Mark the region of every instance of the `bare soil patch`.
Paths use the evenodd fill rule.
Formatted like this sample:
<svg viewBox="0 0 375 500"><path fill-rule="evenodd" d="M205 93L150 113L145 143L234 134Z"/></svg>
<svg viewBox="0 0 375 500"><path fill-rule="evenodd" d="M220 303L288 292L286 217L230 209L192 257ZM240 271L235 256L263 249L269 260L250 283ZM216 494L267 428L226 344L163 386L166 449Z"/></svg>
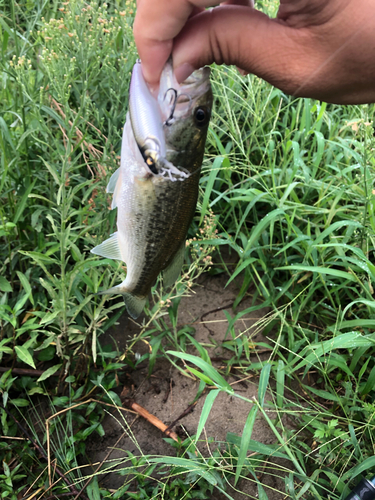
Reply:
<svg viewBox="0 0 375 500"><path fill-rule="evenodd" d="M130 374L134 388L134 400L167 425L182 415L196 396L199 383L184 376L166 360L161 359L156 362L152 376L147 378L148 368L146 363ZM88 441L86 449L92 464L103 461L112 449L109 461L128 457L127 450L138 456L142 453L146 455L175 455L176 450L163 440L165 435L143 418L130 413L122 416L116 413L105 417L103 424L105 435L102 439L96 437ZM206 275L195 289L193 295L182 299L179 309L179 324L193 324L196 330L195 339L202 344L211 343L213 339L218 345L224 340L228 325L223 309L232 313L231 306L235 300L238 289L234 283L225 288L227 277L223 275L213 277ZM205 437L215 439L215 448L225 441L227 431L241 435L251 406L249 403L223 393L216 399L205 428ZM117 325L105 334L105 338L101 337L101 344L112 342L121 351L125 350L126 344L137 332L137 326L124 315ZM196 433L197 428L206 395L199 399L193 411L182 417L173 429L182 437ZM235 326L236 332L243 332L253 340L267 342L266 338L254 329L254 324L267 313L268 309L262 309L241 319ZM239 377L232 376L227 380L234 385L237 392L250 399L257 396L258 386L258 377L250 372L247 380L239 381ZM283 480L265 472L260 477L270 500L282 498ZM271 430L261 418L257 418L251 438L266 444L275 443L275 437ZM244 480L237 492L231 489L229 493L236 499L249 498L258 498L256 483ZM115 489L123 484L124 478L112 472L100 476L101 483L106 487ZM228 351L224 352L221 348L209 349L214 366L220 367L220 357L230 358ZM201 446L202 453L208 456L214 448L206 443ZM251 305L250 299L244 299L237 310L243 310ZM147 349L147 345L140 343L135 348L141 354ZM263 353L261 359L267 359L268 353ZM131 428L131 437L124 420ZM219 494L213 498L222 499Z"/></svg>

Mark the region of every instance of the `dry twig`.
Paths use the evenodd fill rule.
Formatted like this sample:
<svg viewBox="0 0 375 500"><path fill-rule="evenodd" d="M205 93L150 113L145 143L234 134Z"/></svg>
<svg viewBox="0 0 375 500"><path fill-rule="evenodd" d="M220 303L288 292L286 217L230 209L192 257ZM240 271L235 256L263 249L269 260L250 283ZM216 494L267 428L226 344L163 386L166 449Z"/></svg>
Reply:
<svg viewBox="0 0 375 500"><path fill-rule="evenodd" d="M146 419L146 420L159 429L169 437L173 439L178 443L178 437L176 433L170 430L168 426L167 426L159 419L155 416L150 413L144 408L131 400L127 400L123 403L133 410Z"/></svg>

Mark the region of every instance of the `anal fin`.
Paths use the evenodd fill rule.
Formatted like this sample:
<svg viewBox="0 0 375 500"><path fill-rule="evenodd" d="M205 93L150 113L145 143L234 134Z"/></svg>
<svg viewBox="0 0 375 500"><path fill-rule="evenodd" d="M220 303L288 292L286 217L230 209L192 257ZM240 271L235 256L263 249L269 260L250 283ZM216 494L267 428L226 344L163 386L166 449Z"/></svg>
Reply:
<svg viewBox="0 0 375 500"><path fill-rule="evenodd" d="M102 243L91 250L91 254L92 253L106 258L123 261L122 257L118 237L118 232L115 232L110 238L106 240Z"/></svg>
<svg viewBox="0 0 375 500"><path fill-rule="evenodd" d="M172 286L176 281L180 275L182 266L184 261L185 251L185 239L179 249L178 249L171 262L167 267L167 268L163 270L163 286L168 287Z"/></svg>
<svg viewBox="0 0 375 500"><path fill-rule="evenodd" d="M146 301L146 297L138 296L132 293L127 291L124 280L121 284L99 292L95 295L116 295L120 294L123 295L125 305L129 315L134 319L137 319L142 312L144 308Z"/></svg>
<svg viewBox="0 0 375 500"><path fill-rule="evenodd" d="M129 314L133 319L137 319L142 312L144 308L146 301L146 297L139 297L130 293L123 293L124 303L125 301L126 308Z"/></svg>

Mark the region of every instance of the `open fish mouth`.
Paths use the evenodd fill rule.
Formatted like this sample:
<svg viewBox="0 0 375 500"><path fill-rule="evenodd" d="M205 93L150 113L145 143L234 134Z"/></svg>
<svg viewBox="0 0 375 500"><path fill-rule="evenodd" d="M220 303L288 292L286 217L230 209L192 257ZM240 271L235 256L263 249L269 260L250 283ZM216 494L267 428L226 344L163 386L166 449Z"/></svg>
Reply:
<svg viewBox="0 0 375 500"><path fill-rule="evenodd" d="M183 166L173 163L167 156L166 137L174 136L183 130L185 135L187 129L201 128L208 124L211 110L205 107L205 102L210 102L212 97L209 77L210 73L209 68L204 68L194 71L190 77L180 84L176 80L171 59L166 64L161 75L158 97L154 98L143 77L140 61L134 67L130 87L129 112L132 130L140 152L150 175L173 181L183 181L192 175ZM194 121L191 116L199 109L207 119L203 122L199 117Z"/></svg>

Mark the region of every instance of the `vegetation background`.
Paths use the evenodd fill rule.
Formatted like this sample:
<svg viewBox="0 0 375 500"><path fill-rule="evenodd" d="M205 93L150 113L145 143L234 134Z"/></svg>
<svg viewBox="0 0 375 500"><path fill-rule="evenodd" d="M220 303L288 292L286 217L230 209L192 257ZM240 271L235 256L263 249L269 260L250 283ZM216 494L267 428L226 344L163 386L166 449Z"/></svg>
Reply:
<svg viewBox="0 0 375 500"><path fill-rule="evenodd" d="M131 31L136 3L130 0L100 1L0 0L0 245L2 258L0 265L0 458L0 495L4 499L58 498L67 495L95 500L102 498L207 498L219 490L231 499L230 486L244 476L257 483L259 499L268 498L256 474L266 458L281 455L289 461L282 473L286 498L343 499L361 475L375 474L374 439L375 411L375 336L374 263L375 207L374 106L335 106L308 99L294 99L253 76L242 77L232 68L213 68L212 79L215 101L201 180L197 216L191 228L184 276L169 293L155 285L140 333L123 353L108 351L101 344L100 335L118 320L124 309L122 301L93 295L119 282L125 271L122 265L92 256L89 250L113 232L116 214L109 211L105 185L118 164L122 129L126 115L129 77L137 55ZM172 457L131 456L131 465L122 470L125 485L115 492L103 488L95 475L83 482L80 465L85 458L85 441L89 435L105 433L101 424L106 405L122 405L116 390L116 371L133 369L146 360L151 370L158 356L164 356L181 369L186 365L201 382L198 394L207 393L197 434L179 444ZM238 276L242 282L232 311L228 311L228 340L224 346L231 358L221 373L212 366L206 349L195 342L191 325L177 330L178 302L202 272L226 273L229 282ZM249 414L241 437L228 437L227 446L208 458L201 455L196 445L218 392L240 397L224 379L234 361L246 374L252 370L260 373L258 401L249 401ZM242 315L267 306L271 311L259 325L269 335L272 351L268 362L252 362L249 355L257 349L246 332L236 337L232 325ZM250 439L256 415L265 419L275 435L275 446L263 447ZM135 344L143 339L152 347L139 361L132 355ZM36 406L42 399L54 420L38 422ZM277 0L258 0L257 7L273 15L277 8ZM253 304L239 314L235 309L250 290ZM285 428L283 415L295 415L299 430ZM315 378L314 389L305 381L308 373ZM266 388L274 394L272 401L265 401ZM285 393L286 386L295 395L292 402ZM234 267L223 258L229 251ZM278 416L271 420L267 411L271 409ZM51 481L51 466L56 473Z"/></svg>

